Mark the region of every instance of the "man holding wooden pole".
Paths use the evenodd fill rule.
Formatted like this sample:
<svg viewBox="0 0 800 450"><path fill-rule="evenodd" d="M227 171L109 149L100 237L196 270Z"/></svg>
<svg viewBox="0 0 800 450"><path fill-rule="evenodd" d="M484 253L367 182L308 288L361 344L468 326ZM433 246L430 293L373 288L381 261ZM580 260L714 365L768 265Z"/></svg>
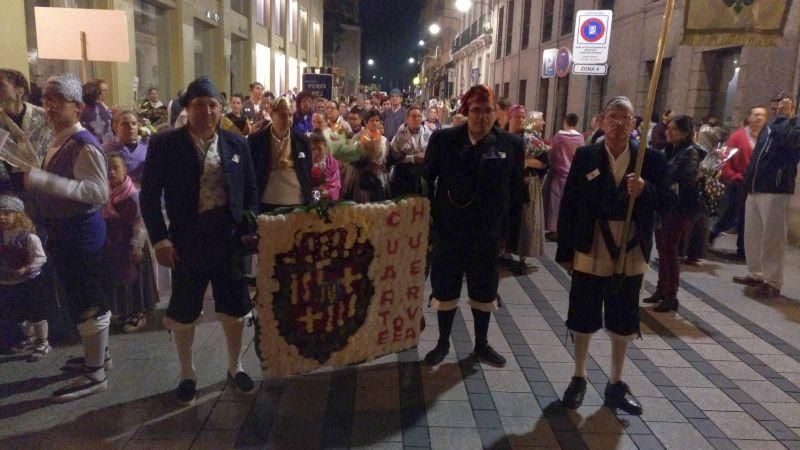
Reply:
<svg viewBox="0 0 800 450"><path fill-rule="evenodd" d="M561 400L565 407L575 409L581 406L587 387L586 361L592 334L604 327L611 339L611 370L605 390L605 405L613 409L620 409L630 414L642 414L642 406L631 394L629 387L621 379L628 344L639 334L639 295L652 248L654 216L666 191L666 161L659 152L645 152L641 174L634 172L638 155L646 150L629 136L635 125L634 111L630 99L619 96L611 99L605 106L602 122L605 141L578 149L569 172L561 205L558 223L559 235L556 259L572 276L568 314L566 324L575 340L575 368L574 375ZM636 199L628 236L624 235L628 199ZM623 271L618 274L615 267L618 258L625 258ZM627 256L621 254L624 246Z"/></svg>

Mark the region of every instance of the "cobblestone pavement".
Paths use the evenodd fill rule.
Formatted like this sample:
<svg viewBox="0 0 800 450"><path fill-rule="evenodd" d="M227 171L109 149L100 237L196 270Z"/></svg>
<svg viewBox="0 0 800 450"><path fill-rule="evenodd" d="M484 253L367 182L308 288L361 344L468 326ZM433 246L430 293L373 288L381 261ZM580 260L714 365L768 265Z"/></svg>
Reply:
<svg viewBox="0 0 800 450"><path fill-rule="evenodd" d="M526 276L502 278L500 290L504 306L494 316L489 341L510 361L503 370L475 364L468 358L472 347L472 319L467 306L462 305L454 326L451 353L443 364L432 369L418 362L433 347L437 336L435 313L426 312L427 326L418 349L384 357L367 365L263 382L256 396L240 397L224 384L226 363L222 329L213 321L201 324L195 342L200 394L194 406L180 409L172 400L179 366L169 336L158 324L161 311L156 311L146 331L111 337L114 368L109 374L109 392L68 404L53 405L47 399L54 386L66 380L57 367L79 350L77 346L60 346L42 362L29 363L10 356L0 356L0 448L277 448L423 448L444 449L501 448L685 448L800 448L800 253L795 249L788 254L784 297L769 302L750 298L729 277L744 272L744 267L711 260L682 274L679 314L656 314L643 307L642 339L633 342L623 376L644 405L644 416L617 415L600 405L610 365L610 347L607 335L598 332L590 350L588 393L583 408L567 413L557 403L571 376L573 348L563 323L567 308L569 278L552 260L554 247L548 243L548 255L534 262L540 269ZM260 380L257 360L251 343L245 357L245 367ZM645 289L652 292L657 273L648 271Z"/></svg>

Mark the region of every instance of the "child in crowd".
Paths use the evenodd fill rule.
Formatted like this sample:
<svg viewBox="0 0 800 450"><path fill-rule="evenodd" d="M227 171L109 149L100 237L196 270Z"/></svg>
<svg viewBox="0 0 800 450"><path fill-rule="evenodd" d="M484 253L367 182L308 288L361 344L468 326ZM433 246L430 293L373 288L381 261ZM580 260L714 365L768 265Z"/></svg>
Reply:
<svg viewBox="0 0 800 450"><path fill-rule="evenodd" d="M31 342L25 342L13 349L20 353L30 351L29 361L36 361L44 357L50 350L48 338L48 323L46 319L46 308L39 278L42 267L47 259L40 240L30 219L25 215L23 202L19 198L9 195L0 195L0 315L9 322L16 323L27 321L32 323L35 340Z"/></svg>
<svg viewBox="0 0 800 450"><path fill-rule="evenodd" d="M328 150L327 140L323 133L315 131L309 137L313 158L313 162L311 170L311 180L314 191L320 191L321 198L326 198L334 201L339 199L341 185L340 180L339 163L331 154Z"/></svg>
<svg viewBox="0 0 800 450"><path fill-rule="evenodd" d="M104 249L105 287L111 306L112 313L118 316L122 324L122 330L127 333L140 329L146 325L144 313L146 306L142 300L142 296L133 295L132 285L138 278L138 266L143 259L144 229L139 206L138 191L132 180L127 174L125 159L121 154L113 152L108 155L108 178L110 195L103 212L107 230L107 235Z"/></svg>

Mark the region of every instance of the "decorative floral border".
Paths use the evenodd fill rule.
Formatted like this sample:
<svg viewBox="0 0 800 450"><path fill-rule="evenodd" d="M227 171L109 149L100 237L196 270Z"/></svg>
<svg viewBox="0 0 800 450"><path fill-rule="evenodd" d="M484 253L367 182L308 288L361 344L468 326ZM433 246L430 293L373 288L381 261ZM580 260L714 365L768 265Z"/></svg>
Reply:
<svg viewBox="0 0 800 450"><path fill-rule="evenodd" d="M297 348L281 335L274 311L273 297L280 287L275 272L276 255L288 253L307 233L323 233L342 228L347 231L345 248L351 248L357 238L360 243L369 242L374 248L374 256L366 274L374 287L363 325L348 338L347 345L331 354L323 364L327 366L340 366L368 361L385 354L401 351L418 345L424 300L425 265L430 217L429 200L421 197L411 197L394 202L331 206L324 215L314 211L298 211L287 214L263 215L257 218L259 239L257 285L259 294L256 300L256 348L265 377L280 377L312 371L324 365L317 359L304 357Z"/></svg>

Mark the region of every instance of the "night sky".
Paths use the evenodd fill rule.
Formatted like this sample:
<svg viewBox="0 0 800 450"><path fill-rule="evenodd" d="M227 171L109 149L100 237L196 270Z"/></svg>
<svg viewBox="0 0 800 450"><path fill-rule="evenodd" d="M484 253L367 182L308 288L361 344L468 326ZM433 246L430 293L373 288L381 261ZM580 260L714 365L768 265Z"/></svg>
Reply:
<svg viewBox="0 0 800 450"><path fill-rule="evenodd" d="M372 82L372 75L377 75L376 81L382 84L382 89L387 91L392 87L405 88L411 84L411 80L418 71L418 63L408 64L408 58L413 57L418 61L420 54L418 42L422 37L420 19L425 0L361 0L359 4L360 19L362 30L362 83L368 84ZM371 68L366 64L369 58L375 59L375 65ZM378 80L382 76L384 80Z"/></svg>

